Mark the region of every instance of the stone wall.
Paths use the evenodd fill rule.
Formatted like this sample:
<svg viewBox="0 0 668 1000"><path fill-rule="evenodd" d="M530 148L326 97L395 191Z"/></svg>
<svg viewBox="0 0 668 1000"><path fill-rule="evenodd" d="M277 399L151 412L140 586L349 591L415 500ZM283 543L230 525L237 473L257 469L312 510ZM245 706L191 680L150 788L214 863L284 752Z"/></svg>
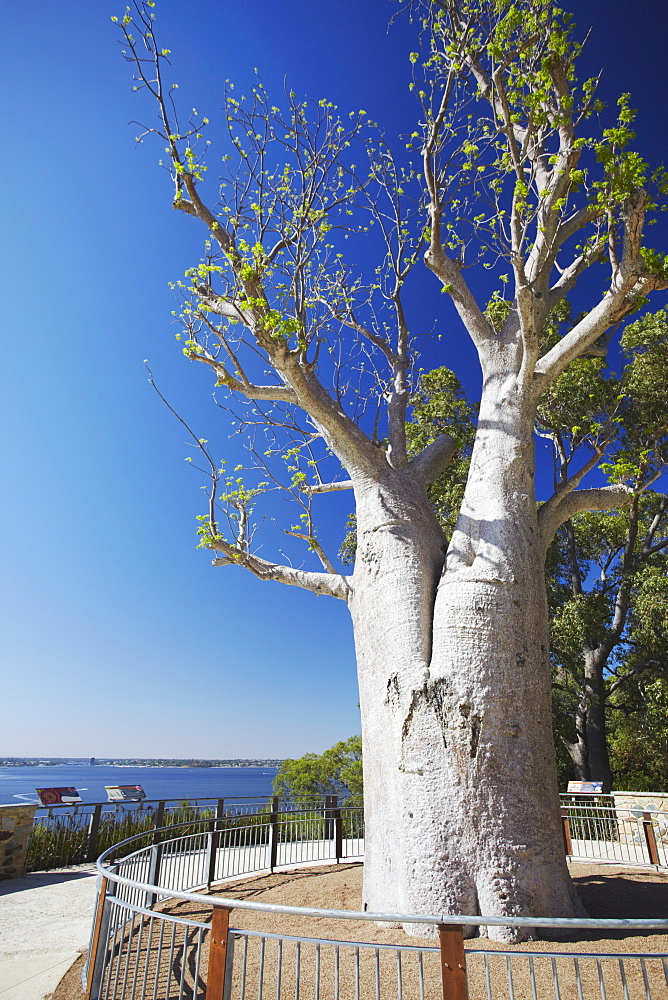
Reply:
<svg viewBox="0 0 668 1000"><path fill-rule="evenodd" d="M648 792L614 791L612 794L616 807L622 809L629 809L647 811L653 813L657 811L668 814L668 792Z"/></svg>
<svg viewBox="0 0 668 1000"><path fill-rule="evenodd" d="M642 846L645 841L645 833L640 824L645 814L649 814L659 855L659 863L664 866L668 866L668 792L622 792L612 792L616 809L620 810L618 817L619 830L621 838Z"/></svg>
<svg viewBox="0 0 668 1000"><path fill-rule="evenodd" d="M29 838L33 828L33 819L37 806L33 805L12 805L0 805L0 880L19 877L24 873Z"/></svg>

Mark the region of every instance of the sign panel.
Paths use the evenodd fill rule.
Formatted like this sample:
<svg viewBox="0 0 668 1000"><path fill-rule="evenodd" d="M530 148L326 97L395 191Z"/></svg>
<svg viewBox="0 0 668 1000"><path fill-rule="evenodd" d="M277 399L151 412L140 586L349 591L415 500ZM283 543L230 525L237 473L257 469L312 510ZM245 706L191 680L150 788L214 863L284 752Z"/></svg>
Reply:
<svg viewBox="0 0 668 1000"><path fill-rule="evenodd" d="M129 785L125 786L105 786L109 802L128 801L132 801L141 800L146 798L146 793L141 785Z"/></svg>
<svg viewBox="0 0 668 1000"><path fill-rule="evenodd" d="M82 799L75 787L56 787L54 788L38 788L36 791L43 806L66 804L82 803Z"/></svg>
<svg viewBox="0 0 668 1000"><path fill-rule="evenodd" d="M603 792L603 781L569 781L567 791L569 793L576 793L599 794Z"/></svg>

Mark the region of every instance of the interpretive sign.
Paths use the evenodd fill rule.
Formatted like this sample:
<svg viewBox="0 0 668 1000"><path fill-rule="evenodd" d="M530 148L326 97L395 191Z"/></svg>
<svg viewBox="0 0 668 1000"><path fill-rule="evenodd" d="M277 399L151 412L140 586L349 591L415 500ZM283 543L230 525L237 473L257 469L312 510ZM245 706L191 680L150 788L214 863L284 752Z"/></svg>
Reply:
<svg viewBox="0 0 668 1000"><path fill-rule="evenodd" d="M36 791L43 806L81 803L82 799L75 787L55 787L53 788L38 788Z"/></svg>
<svg viewBox="0 0 668 1000"><path fill-rule="evenodd" d="M601 794L603 791L603 781L569 781L567 791L569 793Z"/></svg>
<svg viewBox="0 0 668 1000"><path fill-rule="evenodd" d="M146 793L141 785L130 785L126 786L105 786L109 802L126 801L132 801L141 800L146 798Z"/></svg>

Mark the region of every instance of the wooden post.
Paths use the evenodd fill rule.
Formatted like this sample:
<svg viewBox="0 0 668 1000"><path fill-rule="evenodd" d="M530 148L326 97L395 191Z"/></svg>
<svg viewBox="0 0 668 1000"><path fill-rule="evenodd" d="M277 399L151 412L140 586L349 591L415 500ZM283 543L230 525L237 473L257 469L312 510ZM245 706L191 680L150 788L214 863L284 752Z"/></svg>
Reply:
<svg viewBox="0 0 668 1000"><path fill-rule="evenodd" d="M228 955L229 925L230 909L214 907L212 917L207 982L205 1000L223 1000L224 996Z"/></svg>
<svg viewBox="0 0 668 1000"><path fill-rule="evenodd" d="M106 877L102 877L100 888L97 901L93 932L90 949L87 959L87 973L86 990L85 994L86 1000L91 1000L94 982L101 977L95 975L98 964L98 956L105 904L106 900L108 880Z"/></svg>
<svg viewBox="0 0 668 1000"><path fill-rule="evenodd" d="M567 807L562 807L561 809L562 829L564 842L565 852L567 856L572 856L573 852L572 847L570 824Z"/></svg>
<svg viewBox="0 0 668 1000"><path fill-rule="evenodd" d="M278 843L278 818L279 798L275 795L272 799L271 811L269 815L269 866L272 874L277 863Z"/></svg>
<svg viewBox="0 0 668 1000"><path fill-rule="evenodd" d="M646 843L651 865L660 865L657 845L655 835L652 818L650 812L643 812L643 825Z"/></svg>
<svg viewBox="0 0 668 1000"><path fill-rule="evenodd" d="M86 861L91 862L95 861L98 855L97 850L97 844L99 831L101 820L101 815L103 803L96 803L92 816L86 854Z"/></svg>
<svg viewBox="0 0 668 1000"><path fill-rule="evenodd" d="M439 936L442 988L443 1000L468 1000L468 994L465 953L464 948L462 927L449 925L439 925Z"/></svg>

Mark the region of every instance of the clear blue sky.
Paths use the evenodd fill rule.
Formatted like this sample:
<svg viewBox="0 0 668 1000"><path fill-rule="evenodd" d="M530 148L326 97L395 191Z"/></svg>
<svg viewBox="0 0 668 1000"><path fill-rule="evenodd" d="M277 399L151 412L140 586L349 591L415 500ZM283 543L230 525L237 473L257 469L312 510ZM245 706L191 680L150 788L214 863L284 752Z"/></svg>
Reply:
<svg viewBox="0 0 668 1000"><path fill-rule="evenodd" d="M217 438L231 465L239 459L239 442L230 442L210 403L210 379L181 357L170 323L174 302L167 284L199 259L202 235L192 220L170 210L170 184L157 165L160 149L133 143L137 129L127 122L153 112L132 87L110 18L123 7L103 0L35 0L28 4L5 4L0 12L2 116L3 307L1 549L3 578L0 755L53 755L221 757L290 756L321 749L359 730L352 633L344 604L276 584L263 584L238 568L212 570L209 555L195 549L194 516L202 511L200 483L183 458L189 453L183 432L149 387L142 361L148 358L162 390L204 436ZM393 8L386 0L336 0L332 3L207 0L158 0L161 43L171 49L183 104L219 120L224 78L245 89L257 65L270 92L280 95L285 75L296 92L331 98L342 110L364 108L392 135L412 130L417 111L408 92L410 43L403 24L386 31ZM606 65L603 94L631 91L639 116L640 149L656 162L668 160L664 86L667 16L656 2L570 0L582 27L595 27L585 55L589 72ZM458 339L453 353L431 354L433 364L448 363L475 389L477 370L470 346ZM323 499L333 549L343 534L344 499ZM451 324L445 301L427 277L422 305Z"/></svg>

